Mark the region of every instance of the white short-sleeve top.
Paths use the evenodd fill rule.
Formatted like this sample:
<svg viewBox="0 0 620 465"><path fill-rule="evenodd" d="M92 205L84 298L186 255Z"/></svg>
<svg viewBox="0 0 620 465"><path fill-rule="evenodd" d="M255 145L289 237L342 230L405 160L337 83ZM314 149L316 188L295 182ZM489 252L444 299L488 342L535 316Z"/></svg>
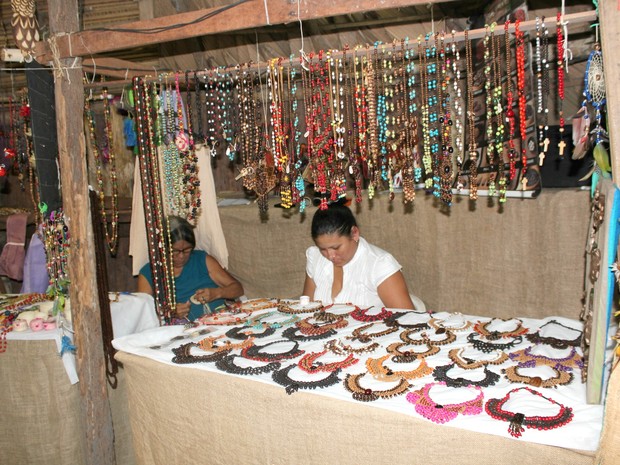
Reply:
<svg viewBox="0 0 620 465"><path fill-rule="evenodd" d="M332 287L334 274L332 262L323 256L317 246L311 246L306 251L307 262L306 267L307 274L314 282L316 286L314 300L320 300L323 304L336 303L352 303L363 307L378 306L384 306L377 292L378 286L386 279L402 268L393 256L384 250L368 243L364 238L360 237L355 255L343 268L343 287L336 298L332 299Z"/></svg>

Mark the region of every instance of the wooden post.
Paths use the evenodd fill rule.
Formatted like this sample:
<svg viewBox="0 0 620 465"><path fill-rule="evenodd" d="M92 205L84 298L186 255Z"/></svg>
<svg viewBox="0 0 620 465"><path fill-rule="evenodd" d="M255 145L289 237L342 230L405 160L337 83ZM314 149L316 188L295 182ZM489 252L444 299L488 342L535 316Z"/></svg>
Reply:
<svg viewBox="0 0 620 465"><path fill-rule="evenodd" d="M609 150L611 161L613 179L616 186L620 186L620 89L618 85L620 81L620 56L616 48L620 42L620 4L615 1L604 0L599 2L600 37L603 55L606 96L607 126L610 139Z"/></svg>
<svg viewBox="0 0 620 465"><path fill-rule="evenodd" d="M71 304L79 381L84 430L86 435L86 463L93 465L115 464L112 421L107 395L98 292L96 278L95 249L89 203L83 112L84 91L80 58L68 58L55 61L63 69L55 71L55 96L59 157L62 189L63 206L69 229L71 244L68 260ZM50 31L54 35L79 31L78 0L48 0Z"/></svg>

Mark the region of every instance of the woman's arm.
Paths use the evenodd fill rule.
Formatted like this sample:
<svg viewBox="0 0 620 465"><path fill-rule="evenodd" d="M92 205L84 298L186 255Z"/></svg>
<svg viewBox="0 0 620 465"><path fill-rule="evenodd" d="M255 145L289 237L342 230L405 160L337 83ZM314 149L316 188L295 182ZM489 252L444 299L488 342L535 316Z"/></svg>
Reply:
<svg viewBox="0 0 620 465"><path fill-rule="evenodd" d="M217 284L218 288L203 288L196 291L195 295L198 300L204 299L205 302L210 302L217 299L233 299L241 296L244 292L243 287L240 282L227 272L214 257L207 255L206 260L206 264L209 274L213 281Z"/></svg>
<svg viewBox="0 0 620 465"><path fill-rule="evenodd" d="M310 301L314 299L314 294L316 289L316 285L312 278L309 277L307 273L306 274L303 290L303 294L302 295L310 297Z"/></svg>
<svg viewBox="0 0 620 465"><path fill-rule="evenodd" d="M137 292L145 293L151 295L153 295L153 291L151 286L149 282L145 277L144 275L140 274L138 276L137 288Z"/></svg>
<svg viewBox="0 0 620 465"><path fill-rule="evenodd" d="M385 279L377 288L378 294L382 301L385 307L392 308L406 309L415 310L415 307L410 297L404 277L401 271L398 271Z"/></svg>

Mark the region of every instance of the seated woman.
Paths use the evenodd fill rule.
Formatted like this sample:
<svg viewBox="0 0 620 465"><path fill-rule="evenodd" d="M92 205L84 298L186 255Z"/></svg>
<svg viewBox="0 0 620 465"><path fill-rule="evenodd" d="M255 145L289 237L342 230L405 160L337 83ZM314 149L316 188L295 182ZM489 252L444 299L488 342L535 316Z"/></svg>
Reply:
<svg viewBox="0 0 620 465"><path fill-rule="evenodd" d="M192 321L201 316L206 312L213 312L225 308L224 299L233 299L243 295L244 291L241 283L232 276L221 266L217 260L203 251L195 250L196 241L192 225L185 219L175 216L169 216L170 237L172 248L176 302L176 318L186 318ZM153 282L150 265L147 263L140 271L138 278L138 291L153 295ZM189 300L193 295L193 299L201 304L194 303Z"/></svg>
<svg viewBox="0 0 620 465"><path fill-rule="evenodd" d="M313 217L311 228L311 235L316 245L308 248L306 252L307 262L303 294L327 304L335 302L342 303L351 303L365 307L373 306L415 310L416 308L409 294L400 265L391 254L369 243L362 237L353 214L348 207L333 203L326 210L318 210Z"/></svg>

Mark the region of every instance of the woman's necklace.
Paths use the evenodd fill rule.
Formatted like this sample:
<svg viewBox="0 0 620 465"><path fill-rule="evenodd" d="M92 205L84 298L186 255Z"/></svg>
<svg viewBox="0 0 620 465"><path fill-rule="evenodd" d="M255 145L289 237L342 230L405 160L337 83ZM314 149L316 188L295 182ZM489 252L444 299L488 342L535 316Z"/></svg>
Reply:
<svg viewBox="0 0 620 465"><path fill-rule="evenodd" d="M476 395L474 398L460 403L448 404L439 404L432 400L430 393L431 389L436 386L446 386L444 382L429 383L420 389L408 393L406 397L408 402L414 404L416 412L425 418L439 424L443 424L452 420L460 414L465 415L477 415L482 412L483 402L483 393L481 387L468 387L463 389L473 390Z"/></svg>

